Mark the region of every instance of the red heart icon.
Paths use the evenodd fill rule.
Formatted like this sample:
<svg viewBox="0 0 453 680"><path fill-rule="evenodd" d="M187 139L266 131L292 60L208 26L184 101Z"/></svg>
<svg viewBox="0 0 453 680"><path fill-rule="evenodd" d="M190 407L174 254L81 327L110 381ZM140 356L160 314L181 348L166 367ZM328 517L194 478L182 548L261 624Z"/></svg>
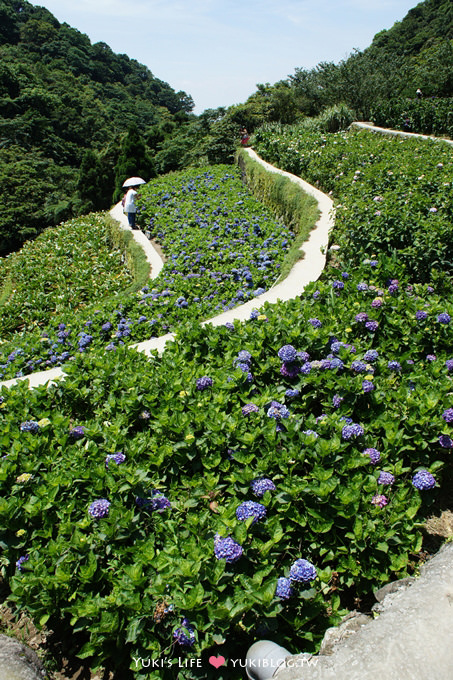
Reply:
<svg viewBox="0 0 453 680"><path fill-rule="evenodd" d="M209 663L216 668L218 668L224 664L225 664L226 659L222 656L214 657L216 656L211 656L209 659Z"/></svg>

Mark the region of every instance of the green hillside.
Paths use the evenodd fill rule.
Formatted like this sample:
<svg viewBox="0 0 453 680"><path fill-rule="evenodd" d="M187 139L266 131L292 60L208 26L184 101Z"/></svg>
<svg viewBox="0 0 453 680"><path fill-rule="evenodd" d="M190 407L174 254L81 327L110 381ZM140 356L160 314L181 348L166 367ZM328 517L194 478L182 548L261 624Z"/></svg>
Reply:
<svg viewBox="0 0 453 680"><path fill-rule="evenodd" d="M0 0L0 147L2 151L0 163L0 194L3 210L0 232L0 254L4 254L17 247L26 239L35 235L45 227L84 211L110 207L114 186L114 172L124 135L131 126L136 126L149 153L152 149L157 130L178 127L186 121L193 106L193 100L185 92L175 92L170 86L153 75L148 68L125 55L116 54L104 43L91 43L88 37L65 23L61 23L47 10L21 0ZM98 183L88 197L78 189L78 169L87 150L96 154Z"/></svg>

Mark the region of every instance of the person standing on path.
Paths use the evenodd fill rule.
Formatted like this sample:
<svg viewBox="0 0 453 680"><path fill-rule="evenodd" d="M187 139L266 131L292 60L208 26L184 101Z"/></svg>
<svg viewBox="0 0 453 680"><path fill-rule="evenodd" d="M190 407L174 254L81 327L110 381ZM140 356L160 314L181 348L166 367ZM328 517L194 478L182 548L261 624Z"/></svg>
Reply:
<svg viewBox="0 0 453 680"><path fill-rule="evenodd" d="M137 229L136 224L136 215L137 209L135 200L137 193L137 186L131 186L128 190L125 196L123 210L125 214L127 214L128 219L128 223L131 229Z"/></svg>

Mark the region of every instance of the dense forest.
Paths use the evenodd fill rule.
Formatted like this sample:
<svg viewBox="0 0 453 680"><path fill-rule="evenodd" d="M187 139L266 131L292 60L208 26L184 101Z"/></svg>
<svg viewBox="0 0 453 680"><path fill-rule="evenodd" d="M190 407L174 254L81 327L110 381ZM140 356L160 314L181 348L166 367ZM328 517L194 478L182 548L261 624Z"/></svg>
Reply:
<svg viewBox="0 0 453 680"><path fill-rule="evenodd" d="M257 90L243 104L207 110L195 117L191 97L155 77L147 67L124 55L115 54L105 43L92 44L87 36L56 19L49 11L22 0L0 0L0 195L3 205L3 218L0 228L0 256L12 251L47 226L61 222L71 216L109 207L120 195L121 180L125 174L143 174L146 178L191 166L233 161L239 128L244 125L252 132L269 121L285 124L315 119L333 107L343 106L340 126L355 118L416 131L452 136L451 103L453 95L453 7L450 0L424 0L390 29L379 32L366 50L355 50L340 63L322 62L312 69L296 68L294 73L274 84L257 84ZM414 98L417 87L423 89L423 102ZM328 118L327 130L333 129Z"/></svg>

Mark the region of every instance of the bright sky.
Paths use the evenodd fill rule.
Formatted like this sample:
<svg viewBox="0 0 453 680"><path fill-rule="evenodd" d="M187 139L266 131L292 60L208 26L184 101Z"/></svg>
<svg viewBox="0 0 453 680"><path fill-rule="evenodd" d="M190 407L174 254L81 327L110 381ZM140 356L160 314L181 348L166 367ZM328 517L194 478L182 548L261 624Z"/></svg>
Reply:
<svg viewBox="0 0 453 680"><path fill-rule="evenodd" d="M403 19L409 10L418 4L417 0L38 0L31 3L46 7L61 23L65 22L88 36L92 42L105 42L117 53L123 53L147 66L156 77L168 83L175 91L182 90L193 97L197 114L208 108L215 108L244 102L256 89L256 83L274 83L294 73L296 67L311 69L322 61L337 63L348 56L355 48L362 50L369 46L375 34Z"/></svg>

